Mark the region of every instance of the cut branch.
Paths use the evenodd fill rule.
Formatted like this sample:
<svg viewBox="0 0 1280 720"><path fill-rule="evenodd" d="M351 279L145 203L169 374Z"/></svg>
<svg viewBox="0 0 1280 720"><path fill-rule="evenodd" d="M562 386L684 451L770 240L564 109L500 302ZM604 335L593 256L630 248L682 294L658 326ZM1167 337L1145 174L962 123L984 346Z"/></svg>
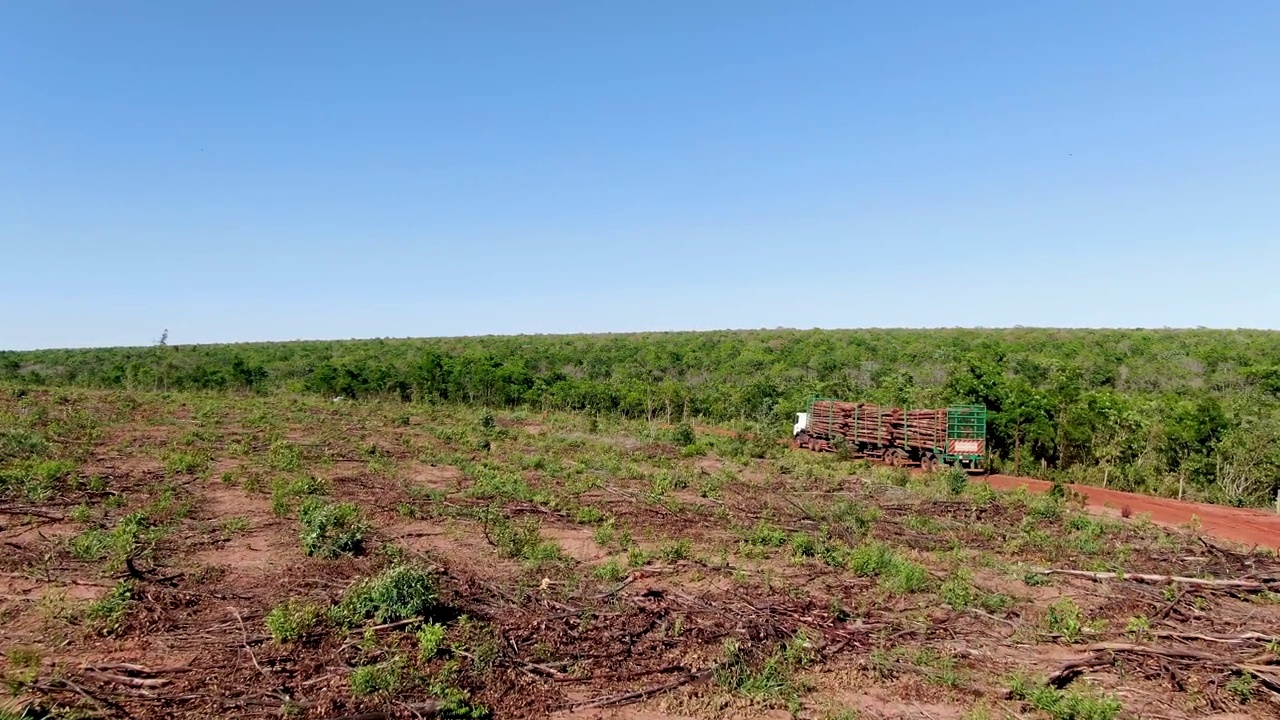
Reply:
<svg viewBox="0 0 1280 720"><path fill-rule="evenodd" d="M1117 579L1160 584L1170 584L1174 583L1209 587L1238 589L1258 591L1266 590L1277 583L1273 581L1262 580L1226 579L1219 580L1179 576L1086 571L1065 569L1044 569L1036 572L1046 575L1055 574L1089 578L1095 580Z"/></svg>

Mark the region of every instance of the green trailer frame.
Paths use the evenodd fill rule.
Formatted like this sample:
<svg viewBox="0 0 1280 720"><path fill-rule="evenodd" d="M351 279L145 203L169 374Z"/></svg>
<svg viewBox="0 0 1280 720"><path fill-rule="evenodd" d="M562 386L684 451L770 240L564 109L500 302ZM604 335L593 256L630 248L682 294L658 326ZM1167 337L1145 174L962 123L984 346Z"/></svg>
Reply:
<svg viewBox="0 0 1280 720"><path fill-rule="evenodd" d="M981 467L986 453L986 435L987 413L985 406L979 405L957 405L947 407L947 447L935 449L935 453L942 462L949 464L961 463L976 468Z"/></svg>
<svg viewBox="0 0 1280 720"><path fill-rule="evenodd" d="M951 465L960 464L971 469L983 469L987 446L986 440L987 410L984 405L953 405L946 408L947 425L945 446L930 448L937 462ZM815 404L819 402L844 402L835 399L813 396L810 400L807 410L810 418L816 417ZM829 413L825 418L830 422L834 418ZM911 408L903 408L905 413Z"/></svg>

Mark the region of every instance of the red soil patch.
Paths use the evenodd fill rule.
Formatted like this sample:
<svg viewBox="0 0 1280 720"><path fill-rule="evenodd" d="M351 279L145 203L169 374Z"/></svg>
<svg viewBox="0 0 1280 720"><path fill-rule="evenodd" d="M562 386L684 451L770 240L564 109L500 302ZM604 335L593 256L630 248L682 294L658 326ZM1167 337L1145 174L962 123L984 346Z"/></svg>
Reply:
<svg viewBox="0 0 1280 720"><path fill-rule="evenodd" d="M1171 526L1181 525L1192 522L1193 517L1199 521L1202 532L1222 539L1234 541L1247 546L1259 546L1280 549L1280 515L1264 511L1174 500L1083 485L1069 485L1070 489L1084 497L1088 507L1107 510L1119 514L1121 508L1128 507L1134 515L1147 514L1153 522ZM1053 485L1049 482L1035 479L1000 475L991 475L984 478L992 487L1009 490L1023 487L1035 492L1047 492Z"/></svg>

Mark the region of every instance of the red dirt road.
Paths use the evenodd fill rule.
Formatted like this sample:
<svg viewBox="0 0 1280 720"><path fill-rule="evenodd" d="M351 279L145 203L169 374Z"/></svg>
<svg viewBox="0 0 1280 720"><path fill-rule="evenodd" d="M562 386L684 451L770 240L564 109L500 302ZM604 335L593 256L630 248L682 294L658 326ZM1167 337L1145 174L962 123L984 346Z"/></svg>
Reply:
<svg viewBox="0 0 1280 720"><path fill-rule="evenodd" d="M1191 522L1194 517L1198 519L1203 533L1249 546L1259 546L1280 549L1280 514L1259 510L1180 501L1083 485L1069 485L1071 489L1084 497L1089 507L1107 509L1117 513L1127 505L1133 515L1146 514L1155 522L1167 525L1179 525ZM1000 475L991 475L984 478L993 487L1007 490L1025 486L1030 491L1045 492L1052 486L1050 482L1035 479Z"/></svg>

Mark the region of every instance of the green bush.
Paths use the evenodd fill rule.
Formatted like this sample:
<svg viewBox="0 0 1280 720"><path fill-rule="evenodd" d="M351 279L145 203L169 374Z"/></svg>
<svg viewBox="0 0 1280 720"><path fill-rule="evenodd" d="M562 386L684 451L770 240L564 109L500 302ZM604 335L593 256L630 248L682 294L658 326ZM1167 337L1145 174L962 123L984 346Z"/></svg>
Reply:
<svg viewBox="0 0 1280 720"><path fill-rule="evenodd" d="M420 657L424 660L428 660L435 656L442 648L447 628L441 623L425 623L418 631L416 635L418 640Z"/></svg>
<svg viewBox="0 0 1280 720"><path fill-rule="evenodd" d="M424 570L408 565L399 565L388 569L376 576L361 581L348 590L341 602L331 610L330 616L338 625L350 627L370 619L380 624L420 617L430 617L437 607L438 593L434 578Z"/></svg>
<svg viewBox="0 0 1280 720"><path fill-rule="evenodd" d="M359 508L351 503L330 504L319 498L309 498L299 507L299 518L303 528L301 535L302 546L307 555L330 559L344 555L357 555L363 552L364 537L369 528L361 518Z"/></svg>
<svg viewBox="0 0 1280 720"><path fill-rule="evenodd" d="M375 665L362 666L354 669L350 677L350 683L353 693L357 695L368 695L380 693L390 693L399 687L401 672L401 663L399 659Z"/></svg>

